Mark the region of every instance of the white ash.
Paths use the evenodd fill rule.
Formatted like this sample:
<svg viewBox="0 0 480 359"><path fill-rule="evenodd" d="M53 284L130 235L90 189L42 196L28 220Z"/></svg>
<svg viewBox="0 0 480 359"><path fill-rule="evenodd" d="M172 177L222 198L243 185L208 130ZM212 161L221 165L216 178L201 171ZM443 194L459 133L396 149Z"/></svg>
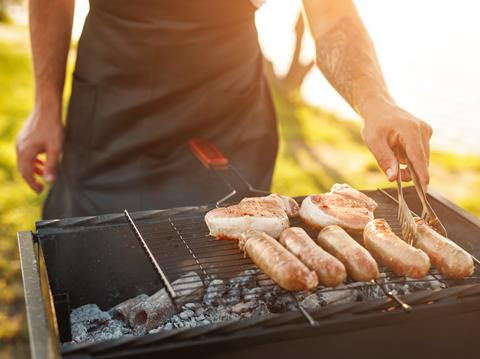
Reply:
<svg viewBox="0 0 480 359"><path fill-rule="evenodd" d="M199 301L194 301L186 303L180 307L178 312L169 318L156 328L152 329L147 333L155 333L172 330L179 328L191 328L226 321L234 321L251 317L298 310L299 305L310 312L329 305L367 300L385 297L385 291L391 291L399 295L405 295L419 290L440 288L445 285L432 276L428 276L421 281L416 281L395 279L399 283L391 283L389 278L384 274L378 281L384 289L373 283L367 282L354 282L345 284L335 288L320 287L312 293L292 292L285 291L274 283L264 274L259 270L251 269L242 272L235 277L225 280L211 276L204 279L205 287L203 298ZM113 317L107 312L101 311L95 304L88 304L71 311L72 339L74 343L87 342L95 342L117 338L124 335L140 335L129 326L126 320L119 320ZM111 308L110 313L115 313Z"/></svg>
<svg viewBox="0 0 480 359"><path fill-rule="evenodd" d="M125 335L132 334L132 329L127 326L125 322L119 320L113 319L109 313L102 311L96 304L87 304L72 311L70 315L72 341L76 343L87 342L96 342L120 338Z"/></svg>

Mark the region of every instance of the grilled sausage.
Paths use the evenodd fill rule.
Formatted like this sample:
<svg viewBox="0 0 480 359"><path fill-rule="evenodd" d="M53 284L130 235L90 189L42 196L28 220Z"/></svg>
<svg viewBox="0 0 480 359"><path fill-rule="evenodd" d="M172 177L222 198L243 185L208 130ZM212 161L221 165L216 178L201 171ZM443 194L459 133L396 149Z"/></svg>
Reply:
<svg viewBox="0 0 480 359"><path fill-rule="evenodd" d="M421 250L413 247L395 235L388 224L384 219L376 219L369 222L366 226L364 232L364 245L378 262L391 269L396 274L413 278L422 278L427 274L430 267L430 261L428 256Z"/></svg>
<svg viewBox="0 0 480 359"><path fill-rule="evenodd" d="M279 243L278 241L266 234L255 230L250 230L243 233L239 241L239 246L252 260L255 264L275 282L281 287L290 291L311 290L318 286L318 278L315 272L306 267L302 262Z"/></svg>
<svg viewBox="0 0 480 359"><path fill-rule="evenodd" d="M316 241L321 247L341 261L346 268L347 272L354 280L361 281L369 281L378 278L379 274L377 263L368 251L359 244L343 229L336 225L331 225L324 228L319 234Z"/></svg>
<svg viewBox="0 0 480 359"><path fill-rule="evenodd" d="M279 242L298 258L308 267L316 273L320 282L324 285L334 287L340 285L346 278L346 270L343 264L336 258L318 246L302 228L292 227L283 231L280 237Z"/></svg>
<svg viewBox="0 0 480 359"><path fill-rule="evenodd" d="M416 240L414 245L425 252L429 257L432 265L445 275L451 278L463 278L472 274L474 270L474 264L471 255L461 248L455 243L439 234L429 226L421 218L416 218L417 230Z"/></svg>

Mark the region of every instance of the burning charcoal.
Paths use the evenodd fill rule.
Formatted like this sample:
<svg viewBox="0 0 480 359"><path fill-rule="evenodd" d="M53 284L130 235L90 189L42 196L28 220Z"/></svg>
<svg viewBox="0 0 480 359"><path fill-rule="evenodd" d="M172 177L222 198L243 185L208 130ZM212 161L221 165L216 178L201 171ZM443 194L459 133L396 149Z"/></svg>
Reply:
<svg viewBox="0 0 480 359"><path fill-rule="evenodd" d="M317 292L321 301L322 301L324 305L329 305L334 303L338 304L342 303L346 303L355 301L357 296L356 294L356 290L352 289L342 289L340 290L329 290L321 291Z"/></svg>
<svg viewBox="0 0 480 359"><path fill-rule="evenodd" d="M184 306L184 308L193 310L201 306L199 305L201 304L195 303L186 303Z"/></svg>
<svg viewBox="0 0 480 359"><path fill-rule="evenodd" d="M226 287L222 279L215 279L210 282L203 300L204 303L209 306L214 305L218 305L222 303L223 299L222 300L223 295L226 291Z"/></svg>
<svg viewBox="0 0 480 359"><path fill-rule="evenodd" d="M241 294L241 288L237 285L239 284L235 284L235 285L229 288L226 299L226 303L229 305L234 305L240 302Z"/></svg>
<svg viewBox="0 0 480 359"><path fill-rule="evenodd" d="M203 315L205 311L205 308L201 307L199 307L195 309L195 314L198 316Z"/></svg>
<svg viewBox="0 0 480 359"><path fill-rule="evenodd" d="M201 322L202 325L207 325L212 323L208 320L206 319Z"/></svg>
<svg viewBox="0 0 480 359"><path fill-rule="evenodd" d="M238 276L232 278L228 281L229 286L233 286L237 285L242 287L251 288L255 287L256 285L256 278L255 278L259 271L251 269L250 270L246 270L241 272Z"/></svg>
<svg viewBox="0 0 480 359"><path fill-rule="evenodd" d="M163 328L165 330L172 330L173 328L173 324L170 322L168 322L168 324L167 322Z"/></svg>
<svg viewBox="0 0 480 359"><path fill-rule="evenodd" d="M117 305L111 309L110 308L109 313L112 317L112 318L124 321L127 320L130 310L135 306L140 303L145 301L148 297L149 296L145 294L141 294L133 298L131 298Z"/></svg>
<svg viewBox="0 0 480 359"><path fill-rule="evenodd" d="M164 327L160 326L161 327L158 327L149 331L148 334L153 334L158 333L164 330Z"/></svg>
<svg viewBox="0 0 480 359"><path fill-rule="evenodd" d="M304 309L309 310L313 310L317 309L321 307L321 302L316 294L311 294L307 296L300 302L300 303Z"/></svg>
<svg viewBox="0 0 480 359"><path fill-rule="evenodd" d="M243 298L247 301L259 300L263 292L262 288L258 287L255 287L250 289L246 288L243 288L242 292L243 296Z"/></svg>
<svg viewBox="0 0 480 359"><path fill-rule="evenodd" d="M239 303L233 306L232 308L232 312L238 314L247 312L251 312L257 307L257 303L255 302L246 302L244 303Z"/></svg>
<svg viewBox="0 0 480 359"><path fill-rule="evenodd" d="M86 341L88 337L88 331L86 326L81 323L74 323L71 325L71 329L72 341L76 343L80 343Z"/></svg>
<svg viewBox="0 0 480 359"><path fill-rule="evenodd" d="M281 295L276 298L274 303L273 304L270 308L272 312L281 313L286 311L295 310L296 308L296 303L294 302L294 298L290 295Z"/></svg>
<svg viewBox="0 0 480 359"><path fill-rule="evenodd" d="M154 328L158 327L168 318L176 312L175 308L165 287L151 296L146 300L133 307L129 315L129 323L137 334L143 334ZM197 300L201 298L203 294L203 284L200 277L194 272L189 272L182 276L171 284L178 296L175 303L180 306L193 300Z"/></svg>
<svg viewBox="0 0 480 359"><path fill-rule="evenodd" d="M117 339L121 337L126 334L131 334L131 330L125 327L125 324L121 321L113 319L105 323L105 325L97 328L98 329L89 333L92 341L97 342L108 340Z"/></svg>
<svg viewBox="0 0 480 359"><path fill-rule="evenodd" d="M179 317L184 320L188 320L189 318L193 317L195 313L191 310L188 309L184 311L180 313L179 312Z"/></svg>
<svg viewBox="0 0 480 359"><path fill-rule="evenodd" d="M196 320L200 322L204 320L205 319L205 315L203 314L199 314L201 315L196 316Z"/></svg>
<svg viewBox="0 0 480 359"><path fill-rule="evenodd" d="M83 323L88 329L91 325L95 325L96 323L110 320L111 318L110 314L101 310L96 304L87 304L73 310L70 315L70 321L72 324L77 323Z"/></svg>

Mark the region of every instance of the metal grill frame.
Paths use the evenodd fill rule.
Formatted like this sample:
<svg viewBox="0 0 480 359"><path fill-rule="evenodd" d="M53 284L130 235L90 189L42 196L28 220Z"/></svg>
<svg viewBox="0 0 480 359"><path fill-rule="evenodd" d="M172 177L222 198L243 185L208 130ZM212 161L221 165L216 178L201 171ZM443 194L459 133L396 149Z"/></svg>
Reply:
<svg viewBox="0 0 480 359"><path fill-rule="evenodd" d="M200 338L201 343L217 340L222 343L228 343L224 336L241 336L246 339L249 335L249 331L254 331L253 337L264 337L257 334L260 327L264 333L290 332L288 328L292 327L291 336L296 337L295 333L303 333L310 325L299 312L291 312L280 315L273 315L268 318L253 318L232 323L224 323L186 330L177 330L170 333L161 333L138 338L131 338L104 343L84 345L76 345L63 350L63 355L73 355L77 353L87 353L94 355L127 348L136 350L156 343L154 351L168 351L191 346L194 338ZM315 327L311 335L317 335L323 331L319 328L326 328L340 317L344 323L346 317L355 317L355 322L361 318L360 323L367 318L385 318L392 315L397 316L403 312L391 298L383 299L357 303L334 305L310 313L317 321L321 320L319 325ZM427 291L416 292L403 298L408 303L414 305L416 310L429 311L434 307L439 309L455 301L461 301L465 305L464 309L472 308L476 310L480 296L480 287L476 284L467 284L459 285L455 285L437 292ZM91 217L39 222L37 226L39 233L46 235L65 230L78 228L78 226L95 226L110 225L116 223L121 224L124 219L121 215L108 215L110 216ZM178 233L177 226L170 218L184 216L193 210L207 211L210 207L205 206L162 211L151 211L138 213L134 215L135 222L144 224L161 216L168 214L171 225ZM207 335L212 338L206 340Z"/></svg>

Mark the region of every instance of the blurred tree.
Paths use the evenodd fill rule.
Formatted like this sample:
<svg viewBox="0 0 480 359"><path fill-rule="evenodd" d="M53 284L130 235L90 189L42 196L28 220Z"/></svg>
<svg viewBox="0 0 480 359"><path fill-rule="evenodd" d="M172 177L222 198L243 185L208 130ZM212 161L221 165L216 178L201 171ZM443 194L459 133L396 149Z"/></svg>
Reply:
<svg viewBox="0 0 480 359"><path fill-rule="evenodd" d="M13 4L22 4L24 0L0 0L0 23L7 23L11 21L11 19L8 13L8 8Z"/></svg>
<svg viewBox="0 0 480 359"><path fill-rule="evenodd" d="M305 77L314 65L314 61L304 64L301 63L300 58L302 45L302 41L305 29L302 15L300 14L297 20L295 28L296 40L295 47L290 68L288 72L285 76L280 77L275 74L272 63L268 59L264 58L264 65L265 73L272 87L277 91L284 96L287 96L300 87Z"/></svg>

